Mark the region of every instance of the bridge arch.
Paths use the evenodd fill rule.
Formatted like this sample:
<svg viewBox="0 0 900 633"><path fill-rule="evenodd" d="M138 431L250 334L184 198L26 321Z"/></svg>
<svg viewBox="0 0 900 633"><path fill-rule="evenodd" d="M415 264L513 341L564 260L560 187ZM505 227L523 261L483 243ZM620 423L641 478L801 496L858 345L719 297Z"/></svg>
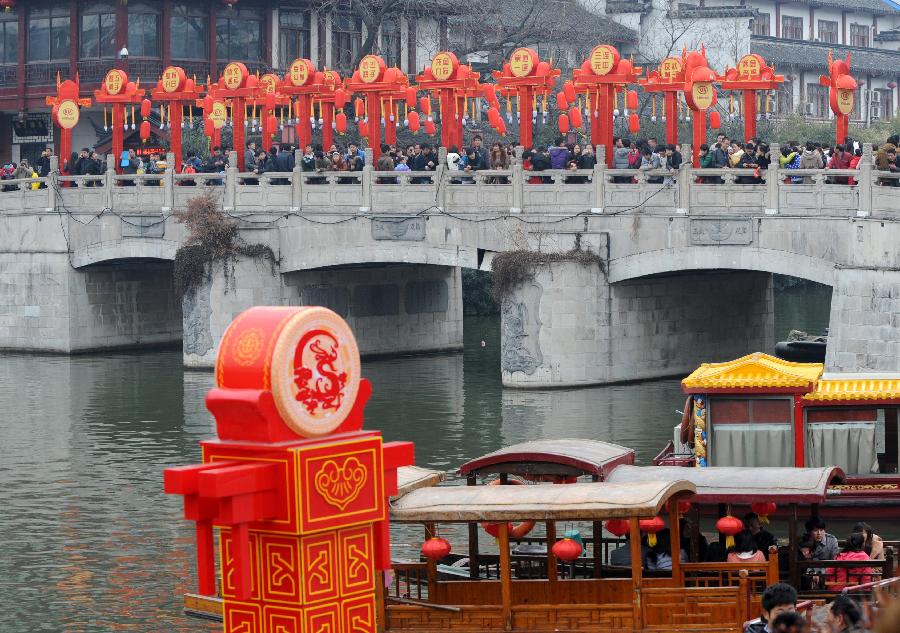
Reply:
<svg viewBox="0 0 900 633"><path fill-rule="evenodd" d="M173 261L181 242L156 238L124 238L114 240L102 241L74 250L71 258L73 267L77 269L93 265L117 261L142 260Z"/></svg>
<svg viewBox="0 0 900 633"><path fill-rule="evenodd" d="M659 274L706 270L732 270L765 272L801 278L830 286L835 284L835 263L828 260L780 250L748 247L706 247L690 246L649 251L612 259L609 265L609 283L616 283Z"/></svg>

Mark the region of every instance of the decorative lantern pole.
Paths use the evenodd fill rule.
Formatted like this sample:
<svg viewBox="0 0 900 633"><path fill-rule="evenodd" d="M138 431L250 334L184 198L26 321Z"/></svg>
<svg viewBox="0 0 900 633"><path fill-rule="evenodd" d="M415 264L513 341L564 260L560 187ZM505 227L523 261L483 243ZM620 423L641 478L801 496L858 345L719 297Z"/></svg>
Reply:
<svg viewBox="0 0 900 633"><path fill-rule="evenodd" d="M126 105L135 105L141 103L146 91L139 88L138 84L128 80L127 73L120 69L112 69L105 76L101 88L94 93L94 102L99 103L108 103L112 105L112 152L116 159L116 171L121 174L120 159L124 144L125 112ZM132 115L132 130L134 127L134 115Z"/></svg>
<svg viewBox="0 0 900 633"><path fill-rule="evenodd" d="M683 51L681 57L669 57L662 61L657 70L650 71L647 77L639 82L645 91L655 96L657 92L662 94L664 103L663 120L666 125L666 143L678 145L678 100L679 92L684 90L685 78L686 51Z"/></svg>
<svg viewBox="0 0 900 633"><path fill-rule="evenodd" d="M529 48L517 48L511 55L509 61L504 64L502 71L492 71L501 90L506 89L505 94L515 94L518 100L520 133L520 144L527 149L533 146L533 116L536 117L535 101L539 94L549 95L560 74L560 69L553 69L548 62L540 60L536 51Z"/></svg>
<svg viewBox="0 0 900 633"><path fill-rule="evenodd" d="M561 96L557 95L557 102L564 109L569 107L569 122L573 124L573 117L577 120L581 118L580 110L574 98L576 94L584 94L591 119L591 141L593 145L602 145L606 147L606 159L609 167L613 167L613 136L614 98L616 91L622 91L627 85L636 83L644 70L639 67L635 68L631 60L621 59L618 50L608 45L597 45L580 67L573 71L572 88L568 88L568 82ZM625 102L627 109L635 110L637 106L637 94L627 90ZM636 113L631 114L630 126L635 134L639 129L639 121Z"/></svg>
<svg viewBox="0 0 900 633"><path fill-rule="evenodd" d="M202 99L198 99L195 104L202 112L203 127L205 135L209 138L209 142L212 147L221 145L221 130L225 125L228 119L228 103L220 94L217 84L212 83L207 86L206 94Z"/></svg>
<svg viewBox="0 0 900 633"><path fill-rule="evenodd" d="M315 67L309 59L299 58L292 62L285 76L281 89L281 93L293 97L292 112L299 147L304 148L311 142L312 130L312 100L314 95L318 93L323 79L323 73L316 71Z"/></svg>
<svg viewBox="0 0 900 633"><path fill-rule="evenodd" d="M46 96L46 104L52 106L52 120L60 129L59 142L60 169L68 170L71 166L66 165L71 153L71 138L72 130L77 124L80 118L80 107L89 107L92 99L79 97L80 85L78 74L75 81L69 80L61 82L57 75L57 96Z"/></svg>
<svg viewBox="0 0 900 633"><path fill-rule="evenodd" d="M829 51L828 60L829 76L820 76L820 85L830 87L830 106L836 117L836 144L842 144L846 143L849 125L849 115L853 112L855 101L855 92L858 86L857 82L850 74L851 54L848 53L846 60L834 60L832 51Z"/></svg>
<svg viewBox="0 0 900 633"><path fill-rule="evenodd" d="M259 125L261 133L261 149L267 150L278 130L279 124L276 114L276 107L290 106L290 98L281 93L282 81L275 73L267 73L260 77L257 87L257 95L251 102L251 107L255 110L259 107Z"/></svg>
<svg viewBox="0 0 900 633"><path fill-rule="evenodd" d="M460 64L456 56L451 52L443 51L437 53L433 58L430 66L426 66L423 72L416 79L419 88L430 91L439 99L441 116L441 144L445 147L455 145L461 148L464 144L462 119L465 114L465 100L468 95L475 94L480 88L478 80L479 75L468 65Z"/></svg>
<svg viewBox="0 0 900 633"><path fill-rule="evenodd" d="M183 108L186 103L190 104L199 99L202 92L202 87L196 85L193 79L186 77L185 71L181 67L175 66L169 66L163 72L155 88L151 90L151 96L154 101L162 103L161 110L168 104L168 117L162 116L160 127L164 127L166 119L168 120L171 150L175 157L176 165L182 160L182 148Z"/></svg>
<svg viewBox="0 0 900 633"><path fill-rule="evenodd" d="M231 100L231 116L233 139L233 149L237 152L238 169L243 172L245 168L245 157L244 146L245 142L246 108L247 100L255 96L259 79L255 75L251 75L244 64L239 62L230 62L224 69L218 84L219 95L223 98Z"/></svg>
<svg viewBox="0 0 900 633"><path fill-rule="evenodd" d="M352 93L363 93L366 99L365 110L365 129L369 145L376 160L380 155L381 137L382 104L405 94L409 84L407 76L398 68L387 68L383 59L375 55L366 55L360 62L359 67L345 83L346 89ZM385 116L385 125L392 124Z"/></svg>
<svg viewBox="0 0 900 633"><path fill-rule="evenodd" d="M693 119L693 140L692 147L694 168L700 166L699 148L705 142L707 133L707 111L717 103L717 91L714 83L718 78L715 72L708 67L705 51L705 47L701 47L701 52L693 51L686 56L684 94L689 108L694 111Z"/></svg>
<svg viewBox="0 0 900 633"><path fill-rule="evenodd" d="M778 89L784 81L784 75L776 75L773 67L767 66L765 61L759 54L749 54L742 57L739 61L736 68L727 68L724 76L718 78L721 82L720 87L725 90L741 90L743 95L744 137L746 141L756 136L756 124L758 116L757 99L758 90L766 91ZM768 105L763 109L768 110Z"/></svg>
<svg viewBox="0 0 900 633"><path fill-rule="evenodd" d="M333 142L335 130L343 134L346 128L346 117L341 117L343 124L338 126L336 118L336 112L341 110L349 100L349 95L343 87L343 81L338 72L331 70L325 70L322 74L322 81L319 85L317 96L319 102L323 147L327 150Z"/></svg>

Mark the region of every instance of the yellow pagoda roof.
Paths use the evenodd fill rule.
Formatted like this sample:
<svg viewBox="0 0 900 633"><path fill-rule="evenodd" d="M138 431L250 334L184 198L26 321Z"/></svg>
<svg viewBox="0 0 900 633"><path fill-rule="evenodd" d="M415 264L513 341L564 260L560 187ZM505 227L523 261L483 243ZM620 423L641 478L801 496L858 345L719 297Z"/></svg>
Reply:
<svg viewBox="0 0 900 633"><path fill-rule="evenodd" d="M811 390L824 371L824 365L820 363L799 363L787 361L762 353L754 353L728 362L703 364L682 381L682 388L687 392L695 392L708 389L716 390L725 389L734 390L768 388Z"/></svg>
<svg viewBox="0 0 900 633"><path fill-rule="evenodd" d="M865 378L857 377L835 378L824 378L818 381L816 389L803 398L808 401L828 402L870 400L900 400L900 375L890 377L879 377Z"/></svg>

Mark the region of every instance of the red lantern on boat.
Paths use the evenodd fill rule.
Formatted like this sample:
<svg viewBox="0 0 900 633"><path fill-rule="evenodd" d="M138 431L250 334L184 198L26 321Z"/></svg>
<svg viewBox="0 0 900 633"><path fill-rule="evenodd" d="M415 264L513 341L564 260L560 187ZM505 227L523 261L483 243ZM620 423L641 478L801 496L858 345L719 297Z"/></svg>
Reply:
<svg viewBox="0 0 900 633"><path fill-rule="evenodd" d="M692 506L690 501L684 500L680 500L677 504L677 508L679 515L684 515L689 511ZM666 502L666 510L671 513L671 501Z"/></svg>
<svg viewBox="0 0 900 633"><path fill-rule="evenodd" d="M606 530L618 538L628 534L630 528L628 520L624 519L613 519L606 521L605 526Z"/></svg>
<svg viewBox="0 0 900 633"><path fill-rule="evenodd" d="M582 546L576 541L570 538L564 538L554 543L551 550L555 557L565 562L571 562L577 559L582 554Z"/></svg>
<svg viewBox="0 0 900 633"><path fill-rule="evenodd" d="M734 546L734 536L744 529L743 521L731 515L726 516L721 518L716 523L716 528L718 532L726 535L726 548L729 549Z"/></svg>
<svg viewBox="0 0 900 633"><path fill-rule="evenodd" d="M435 561L441 560L451 553L451 545L447 540L439 537L433 537L424 542L421 548L421 553L430 560Z"/></svg>
<svg viewBox="0 0 900 633"><path fill-rule="evenodd" d="M758 515L761 523L765 524L769 524L769 515L774 514L777 509L777 505L773 502L756 502L750 505L752 510Z"/></svg>
<svg viewBox="0 0 900 633"><path fill-rule="evenodd" d="M660 516L656 516L651 519L643 519L639 521L640 531L647 533L647 542L650 547L654 547L657 542L656 534L666 527L665 521Z"/></svg>

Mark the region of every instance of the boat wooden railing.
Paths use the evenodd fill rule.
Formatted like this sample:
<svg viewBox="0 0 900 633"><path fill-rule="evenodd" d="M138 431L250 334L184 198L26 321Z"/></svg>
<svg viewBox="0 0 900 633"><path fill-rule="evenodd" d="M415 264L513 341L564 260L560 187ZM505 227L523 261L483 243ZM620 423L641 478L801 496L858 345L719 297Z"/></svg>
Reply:
<svg viewBox="0 0 900 633"><path fill-rule="evenodd" d="M640 627L635 626L635 630L652 631L733 631L748 619L750 605L749 600L749 583L743 582L740 586L712 588L708 587L647 588L641 589L639 597L642 622ZM732 623L728 628L723 627L723 623Z"/></svg>
<svg viewBox="0 0 900 633"><path fill-rule="evenodd" d="M868 586L879 581L892 579L894 575L893 560L819 560L817 561L800 561L796 563L801 581L799 589L801 594L805 596L830 597L841 592L848 587Z"/></svg>
<svg viewBox="0 0 900 633"><path fill-rule="evenodd" d="M779 578L777 554L773 554L767 563L682 563L681 568L683 576L683 587L721 587L738 586L742 578L746 578L752 594L761 594L767 586L778 582Z"/></svg>
<svg viewBox="0 0 900 633"><path fill-rule="evenodd" d="M428 598L428 566L425 562L401 563L394 562L392 566L394 576L393 581L387 593L387 597L402 598L412 598L423 600Z"/></svg>

